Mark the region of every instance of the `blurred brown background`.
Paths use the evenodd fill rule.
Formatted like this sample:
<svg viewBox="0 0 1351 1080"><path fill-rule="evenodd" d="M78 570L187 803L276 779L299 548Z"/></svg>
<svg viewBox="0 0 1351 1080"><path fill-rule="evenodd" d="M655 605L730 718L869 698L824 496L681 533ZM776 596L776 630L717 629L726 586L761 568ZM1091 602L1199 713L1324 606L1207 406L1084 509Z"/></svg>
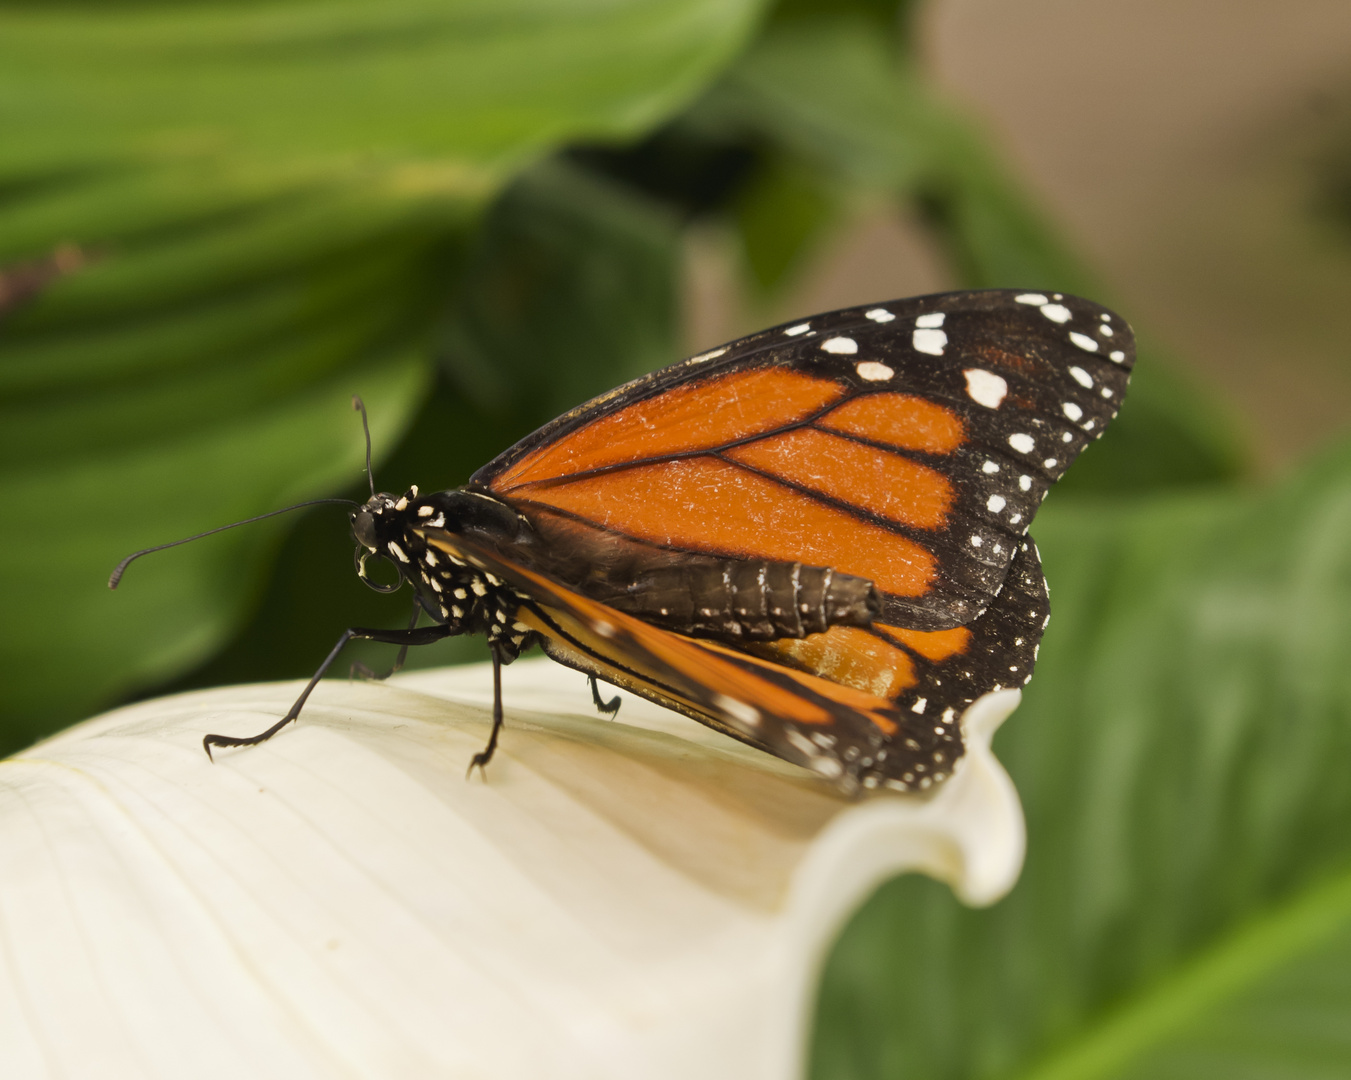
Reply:
<svg viewBox="0 0 1351 1080"><path fill-rule="evenodd" d="M1323 443L1351 420L1351 17L1347 0L1302 0L1292 3L1137 0L945 0L926 8L922 52L941 87L978 120L1049 218L1106 283L1123 315L1165 344L1235 411L1252 436L1262 472L1272 472ZM698 235L690 245L689 344L693 352L777 319L861 302L954 287L922 227L881 206L859 206L852 227L820 254L785 298L765 312L739 297L730 243L718 235Z"/></svg>

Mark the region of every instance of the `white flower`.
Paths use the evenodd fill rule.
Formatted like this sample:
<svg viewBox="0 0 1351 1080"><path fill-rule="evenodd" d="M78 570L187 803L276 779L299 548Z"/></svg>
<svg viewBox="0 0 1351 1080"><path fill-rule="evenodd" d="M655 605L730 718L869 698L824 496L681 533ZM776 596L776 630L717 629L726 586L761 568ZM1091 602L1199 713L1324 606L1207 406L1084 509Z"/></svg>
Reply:
<svg viewBox="0 0 1351 1080"><path fill-rule="evenodd" d="M485 666L411 674L387 684L324 682L296 725L261 747L202 753L204 733L250 734L269 725L296 696L296 684L234 687L141 703L87 722L0 764L0 1077L95 1077L626 1078L793 1078L800 1070L819 964L841 924L881 880L909 869L943 878L970 904L992 903L1013 885L1024 853L1022 812L1010 780L988 751L991 735L1020 699L1016 690L987 695L963 719L969 751L953 777L926 798L886 795L848 803L813 776L626 694L618 721L597 718L583 677L543 660L520 662L503 673L508 725L486 779L465 780L466 763L486 738L491 677Z"/></svg>

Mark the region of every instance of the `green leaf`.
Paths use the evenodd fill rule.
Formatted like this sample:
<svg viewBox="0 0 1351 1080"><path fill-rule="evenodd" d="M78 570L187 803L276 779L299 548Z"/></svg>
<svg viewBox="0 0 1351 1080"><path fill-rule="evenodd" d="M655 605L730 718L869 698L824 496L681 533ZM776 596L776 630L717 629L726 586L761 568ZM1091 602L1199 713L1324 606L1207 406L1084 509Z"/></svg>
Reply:
<svg viewBox="0 0 1351 1080"><path fill-rule="evenodd" d="M743 41L760 5L720 0L575 0L565 5L532 0L401 0L376 4L345 0L293 0L267 3L142 3L6 7L0 14L0 173L79 166L91 161L219 155L279 176L296 169L347 172L355 161L444 163L470 161L498 172L578 133L620 138L656 124L700 88Z"/></svg>
<svg viewBox="0 0 1351 1080"><path fill-rule="evenodd" d="M510 407L534 416L539 424L613 386L677 359L681 246L677 219L659 204L565 159L554 159L521 175L490 210L472 243L456 293L458 300L441 336L439 350L443 364L463 393L485 408L500 412Z"/></svg>
<svg viewBox="0 0 1351 1080"><path fill-rule="evenodd" d="M1035 526L1052 586L1054 616L1024 705L1001 732L997 749L1024 797L1031 843L1024 877L1009 899L989 911L969 912L922 882L898 881L881 890L848 928L825 973L814 1072L821 1077L1333 1076L1351 1069L1344 1010L1349 988L1340 961L1351 942L1351 769L1351 545L1351 445L1273 491L1122 500L1061 500L1041 514Z"/></svg>
<svg viewBox="0 0 1351 1080"><path fill-rule="evenodd" d="M1028 1080L1087 1080L1100 1077L1177 1077L1261 1075L1339 1076L1351 1065L1347 1026L1351 1004L1351 874L1342 873L1265 912L1245 928L1130 1003L1028 1073Z"/></svg>
<svg viewBox="0 0 1351 1080"><path fill-rule="evenodd" d="M301 3L7 7L0 14L0 264L53 265L58 250L69 268L0 313L0 498L27 508L0 537L0 593L5 600L0 748L13 748L115 698L194 666L223 643L253 606L283 525L272 521L138 563L116 595L106 593L107 574L123 554L353 484L360 476L361 441L348 396L366 396L378 448L394 447L431 387L438 330L458 300L475 221L510 174L565 139L637 136L699 90L749 33L759 5L708 0L444 5L427 0L377 5L316 1ZM528 374L537 402L570 395L590 378L540 367ZM628 362L648 363L665 328L643 322L649 344Z"/></svg>
<svg viewBox="0 0 1351 1080"><path fill-rule="evenodd" d="M838 196L821 177L798 160L779 154L763 162L747 185L742 188L735 209L735 221L751 283L763 297L783 287L801 267L806 258L820 243L828 227L838 215Z"/></svg>

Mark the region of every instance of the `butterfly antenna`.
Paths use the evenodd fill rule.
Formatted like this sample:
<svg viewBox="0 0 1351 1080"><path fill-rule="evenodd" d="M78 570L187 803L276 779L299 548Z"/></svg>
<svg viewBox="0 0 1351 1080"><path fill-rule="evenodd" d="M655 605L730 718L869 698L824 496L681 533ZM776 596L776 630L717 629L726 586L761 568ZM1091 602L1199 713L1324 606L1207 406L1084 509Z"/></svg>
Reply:
<svg viewBox="0 0 1351 1080"><path fill-rule="evenodd" d="M353 409L360 412L365 438L365 468L371 495L376 495L373 479L372 466L372 446L366 409L362 400L359 396L353 394L352 401Z"/></svg>
<svg viewBox="0 0 1351 1080"><path fill-rule="evenodd" d="M138 551L126 557L116 566L109 579L108 585L110 589L116 589L128 566L137 559L145 555L184 544L221 532L305 507L329 504L339 504L355 508L360 505L352 500L337 498L326 498L303 502L281 509L268 512L223 526L215 528L172 542L159 545Z"/></svg>

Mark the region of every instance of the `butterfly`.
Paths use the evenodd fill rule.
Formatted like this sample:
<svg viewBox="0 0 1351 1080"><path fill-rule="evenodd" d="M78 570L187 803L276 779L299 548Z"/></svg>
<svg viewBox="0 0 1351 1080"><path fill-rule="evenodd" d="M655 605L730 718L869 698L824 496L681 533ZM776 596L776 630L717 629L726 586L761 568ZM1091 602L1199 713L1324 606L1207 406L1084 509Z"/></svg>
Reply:
<svg viewBox="0 0 1351 1080"><path fill-rule="evenodd" d="M981 694L1028 683L1049 616L1047 585L1027 526L1050 487L1118 412L1134 360L1133 332L1116 314L1091 302L1062 294L994 290L947 293L836 311L762 331L632 381L563 414L479 469L463 488L433 493L377 494L351 512L358 573L373 588L414 587L415 611L406 630L349 629L286 717L251 739L208 734L205 749L261 743L291 720L347 640L357 637L411 646L462 633L486 634L494 664L494 723L487 746L469 768L488 764L502 728L501 668L532 646L589 677L596 706L608 712L596 680L622 687L817 774L849 793L880 787L921 791L949 777L963 752L960 715ZM393 564L399 583L380 586L366 575L371 558Z"/></svg>

